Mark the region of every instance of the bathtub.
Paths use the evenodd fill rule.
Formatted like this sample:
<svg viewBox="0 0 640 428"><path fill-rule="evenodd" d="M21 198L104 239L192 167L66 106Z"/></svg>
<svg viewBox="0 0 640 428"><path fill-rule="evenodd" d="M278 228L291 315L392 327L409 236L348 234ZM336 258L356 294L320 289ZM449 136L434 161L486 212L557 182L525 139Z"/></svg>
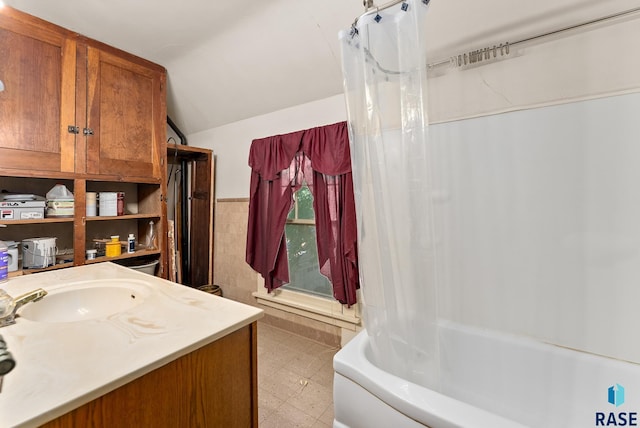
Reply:
<svg viewBox="0 0 640 428"><path fill-rule="evenodd" d="M532 339L442 321L439 325L440 367L440 391L432 390L395 376L380 369L373 359L367 332L361 332L334 357L334 428L353 427L433 427L560 427L637 426L640 409L640 365L585 353L540 342Z"/></svg>

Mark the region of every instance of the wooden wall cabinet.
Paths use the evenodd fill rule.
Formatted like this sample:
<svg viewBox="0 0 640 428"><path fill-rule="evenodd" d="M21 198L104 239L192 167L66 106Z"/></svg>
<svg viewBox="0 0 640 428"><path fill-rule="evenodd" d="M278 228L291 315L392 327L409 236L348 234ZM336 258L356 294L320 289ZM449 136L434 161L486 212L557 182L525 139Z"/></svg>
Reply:
<svg viewBox="0 0 640 428"><path fill-rule="evenodd" d="M163 176L166 128L166 73L163 67L9 8L4 8L0 14L0 79L4 82L5 90L0 95L0 168L28 171L34 175L44 176L52 172L71 172L112 177L117 180L153 179L160 180Z"/></svg>
<svg viewBox="0 0 640 428"><path fill-rule="evenodd" d="M75 97L76 41L71 33L59 27L38 20L4 7L0 13L0 77L6 89L0 94L0 168L31 171L37 166L40 173L74 172L75 135L67 133L67 125L75 124Z"/></svg>
<svg viewBox="0 0 640 428"><path fill-rule="evenodd" d="M74 255L72 265L86 264L85 250L92 247L96 235L106 237L117 233L124 241L129 233L134 233L139 241L145 236L150 221L154 222L157 231L158 249L148 252L144 251L120 257L125 258L157 255L160 259L160 276L166 277L166 109L166 71L161 66L5 6L0 11L0 77L6 88L0 94L0 189L43 195L58 182L64 182L75 195L75 209L74 218L7 221L0 221L10 227L0 230L0 239L20 240L40 236L56 236L65 247L71 247ZM131 208L125 216L87 218L85 209L86 192L119 191L125 190Z"/></svg>
<svg viewBox="0 0 640 428"><path fill-rule="evenodd" d="M79 57L83 57L86 48L87 94L87 109L86 128L88 133L86 151L86 172L90 174L105 175L116 175L127 179L142 178L162 179L165 152L164 143L166 139L165 70L153 65L137 62L117 52L110 52L107 46L95 47L96 42L87 41L87 45L79 47Z"/></svg>

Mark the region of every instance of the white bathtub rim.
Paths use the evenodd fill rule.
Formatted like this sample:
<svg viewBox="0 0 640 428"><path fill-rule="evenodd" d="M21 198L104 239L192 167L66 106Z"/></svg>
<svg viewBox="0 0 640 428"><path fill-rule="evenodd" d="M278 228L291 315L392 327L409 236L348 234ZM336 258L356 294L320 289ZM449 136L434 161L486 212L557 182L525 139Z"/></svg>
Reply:
<svg viewBox="0 0 640 428"><path fill-rule="evenodd" d="M334 356L334 371L354 382L373 395L401 413L419 422L432 427L451 427L490 426L496 428L513 428L526 426L426 388L395 376L380 369L370 362L366 357L366 349L369 344L369 338L364 329ZM336 402L335 406L342 406L341 402Z"/></svg>

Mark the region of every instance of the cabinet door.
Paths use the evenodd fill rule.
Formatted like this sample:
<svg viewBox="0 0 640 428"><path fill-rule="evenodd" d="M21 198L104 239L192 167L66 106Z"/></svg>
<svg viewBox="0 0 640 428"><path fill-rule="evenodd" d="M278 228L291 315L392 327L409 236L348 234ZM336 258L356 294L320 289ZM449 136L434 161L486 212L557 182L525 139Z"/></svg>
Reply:
<svg viewBox="0 0 640 428"><path fill-rule="evenodd" d="M87 136L86 159L86 172L90 174L109 175L121 178L151 178L158 179L162 177L161 165L164 159L164 137L166 133L166 112L163 71L135 62L111 52L89 46L87 50L87 100L87 127L93 135Z"/></svg>
<svg viewBox="0 0 640 428"><path fill-rule="evenodd" d="M0 94L0 169L29 171L29 176L55 172L73 172L75 135L68 132L68 126L74 125L75 99L75 42L65 30L15 11L7 7L0 12L0 76L5 88Z"/></svg>

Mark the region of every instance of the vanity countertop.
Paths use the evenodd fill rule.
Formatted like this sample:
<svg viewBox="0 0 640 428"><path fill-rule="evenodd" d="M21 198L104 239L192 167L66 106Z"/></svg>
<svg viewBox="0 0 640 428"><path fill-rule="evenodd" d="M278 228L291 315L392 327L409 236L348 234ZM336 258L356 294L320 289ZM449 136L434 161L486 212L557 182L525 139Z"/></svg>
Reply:
<svg viewBox="0 0 640 428"><path fill-rule="evenodd" d="M122 312L87 320L68 322L37 322L19 316L14 325L0 328L0 332L16 362L16 367L5 376L0 397L0 427L28 427L40 425L56 418L180 357L200 348L261 318L261 309L226 299L108 262L15 277L0 286L14 297L42 287L50 293L42 302L70 284L85 286L129 283L141 285L153 291L144 295L140 303ZM41 303L28 303L22 310Z"/></svg>

